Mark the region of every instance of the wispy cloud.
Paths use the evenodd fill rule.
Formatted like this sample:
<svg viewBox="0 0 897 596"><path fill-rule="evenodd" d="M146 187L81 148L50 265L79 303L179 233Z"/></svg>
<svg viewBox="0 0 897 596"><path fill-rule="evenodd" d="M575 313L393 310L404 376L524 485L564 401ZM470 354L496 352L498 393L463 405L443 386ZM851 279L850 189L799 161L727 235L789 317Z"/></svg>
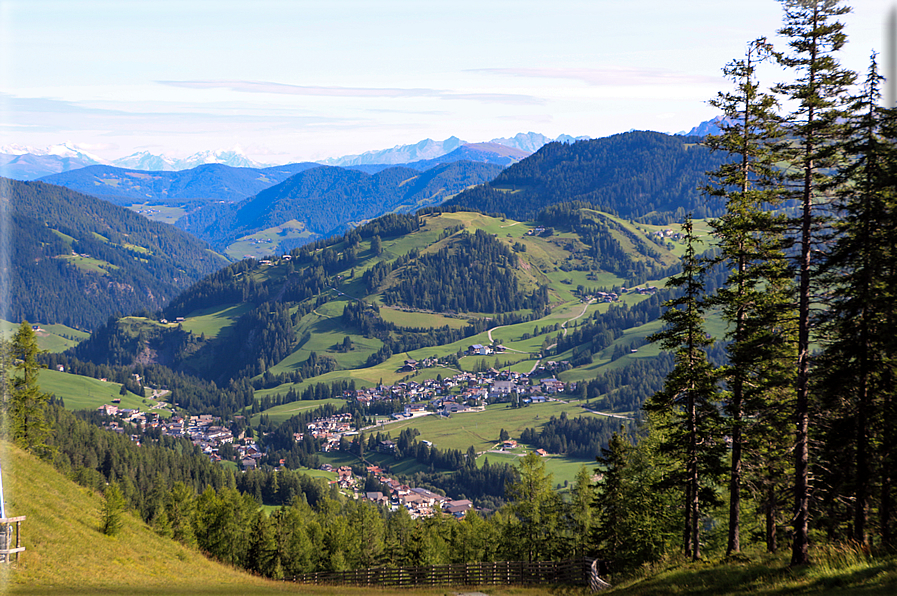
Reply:
<svg viewBox="0 0 897 596"><path fill-rule="evenodd" d="M487 93L465 93L446 90L424 88L356 87L322 86L305 86L263 81L221 80L164 81L156 82L169 86L193 89L224 89L244 93L261 93L306 96L380 98L432 98L448 100L463 100L509 104L544 104L544 100L535 96L519 94Z"/></svg>
<svg viewBox="0 0 897 596"><path fill-rule="evenodd" d="M628 86L649 85L687 85L711 83L719 84L718 78L653 68L640 68L609 67L605 68L498 68L476 69L469 71L489 74L531 78L548 78L580 81L592 85L624 85Z"/></svg>

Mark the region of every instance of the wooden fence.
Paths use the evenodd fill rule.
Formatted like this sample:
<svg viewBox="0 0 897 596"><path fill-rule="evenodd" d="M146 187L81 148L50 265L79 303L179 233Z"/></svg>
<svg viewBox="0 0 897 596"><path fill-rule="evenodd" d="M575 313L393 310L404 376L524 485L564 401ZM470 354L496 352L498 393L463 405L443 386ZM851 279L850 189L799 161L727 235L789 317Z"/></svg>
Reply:
<svg viewBox="0 0 897 596"><path fill-rule="evenodd" d="M307 584L339 584L392 587L409 587L455 585L519 585L560 584L594 586L592 575L596 573L592 559L582 558L556 562L502 562L438 565L423 567L380 567L341 572L320 572L297 575L292 581Z"/></svg>

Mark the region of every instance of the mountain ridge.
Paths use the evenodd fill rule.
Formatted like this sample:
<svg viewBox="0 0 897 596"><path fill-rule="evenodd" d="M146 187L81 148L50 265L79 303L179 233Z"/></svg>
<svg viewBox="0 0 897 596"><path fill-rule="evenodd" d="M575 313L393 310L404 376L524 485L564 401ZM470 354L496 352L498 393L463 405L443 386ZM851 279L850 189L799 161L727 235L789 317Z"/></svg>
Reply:
<svg viewBox="0 0 897 596"><path fill-rule="evenodd" d="M149 220L129 210L94 197L42 182L4 180L6 192L2 198L10 214L11 262L10 297L7 316L16 321L27 320L62 324L81 329L92 329L115 313L133 312L144 309L156 310L199 279L225 265L227 260L210 250L207 244L172 226Z"/></svg>
<svg viewBox="0 0 897 596"><path fill-rule="evenodd" d="M234 205L211 205L181 218L175 225L218 246L243 236L293 220L301 221L315 237L326 236L389 212L405 212L440 203L446 198L466 188L492 179L502 168L496 165L459 161L437 165L423 172L402 166L393 166L371 174L358 170L332 166L321 166L303 171Z"/></svg>

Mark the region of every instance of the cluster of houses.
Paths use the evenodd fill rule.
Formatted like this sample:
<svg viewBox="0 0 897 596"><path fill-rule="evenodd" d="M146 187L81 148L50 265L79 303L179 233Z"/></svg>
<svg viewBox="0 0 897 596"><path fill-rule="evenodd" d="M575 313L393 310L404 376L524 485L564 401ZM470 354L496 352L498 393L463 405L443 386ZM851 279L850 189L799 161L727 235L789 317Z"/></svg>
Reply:
<svg viewBox="0 0 897 596"><path fill-rule="evenodd" d="M503 370L490 369L483 372L462 372L440 379L427 379L419 381L403 381L390 386L385 385L346 391L343 397L355 400L369 406L378 401L400 400L407 403L404 411L393 414L393 418L407 418L427 413L447 415L467 411L481 411L486 402L504 401L514 393L525 403L542 403L550 396L565 390L565 384L553 377L532 380L528 374ZM536 367L535 376L562 369L567 363L550 361Z"/></svg>
<svg viewBox="0 0 897 596"><path fill-rule="evenodd" d="M123 433L125 423L145 429L160 429L163 435L189 439L214 461L220 461L219 450L224 443L231 444L244 469L254 469L263 455L254 440L246 438L245 434L235 437L230 429L220 425L212 415L208 414L193 416L184 416L174 413L167 420L161 417L158 412L143 412L138 409L121 408L115 404L105 404L96 410L112 419L104 424L104 427L114 432ZM139 435L131 435L132 440L139 443Z"/></svg>
<svg viewBox="0 0 897 596"><path fill-rule="evenodd" d="M658 289L656 286L647 285L643 287L632 288L627 291L630 293L636 293L642 295L652 295L656 293ZM625 293L627 290L625 287L620 290Z"/></svg>
<svg viewBox="0 0 897 596"><path fill-rule="evenodd" d="M347 413L333 415L327 418L318 418L311 422L307 423L307 433L314 438L322 441L321 450L326 452L339 450L339 445L342 438L356 435L358 434L353 424L353 418L351 414ZM304 433L294 433L293 437L296 442L301 442L304 438Z"/></svg>
<svg viewBox="0 0 897 596"><path fill-rule="evenodd" d="M660 239L667 239L678 240L682 237L680 232L675 232L669 228L664 230L650 231L646 232L646 236L653 236Z"/></svg>
<svg viewBox="0 0 897 596"><path fill-rule="evenodd" d="M334 469L330 464L325 464L320 469L337 473L337 479L331 481L344 490L353 490L356 498L366 500L394 511L404 507L413 519L432 516L438 512L458 518L463 518L467 512L474 508L470 500L454 500L422 488L413 488L385 475L379 467L374 465L367 467L367 473L376 477L383 486L389 489L388 493L379 491L359 493L357 488L363 484L363 480L353 475L352 468L345 466Z"/></svg>

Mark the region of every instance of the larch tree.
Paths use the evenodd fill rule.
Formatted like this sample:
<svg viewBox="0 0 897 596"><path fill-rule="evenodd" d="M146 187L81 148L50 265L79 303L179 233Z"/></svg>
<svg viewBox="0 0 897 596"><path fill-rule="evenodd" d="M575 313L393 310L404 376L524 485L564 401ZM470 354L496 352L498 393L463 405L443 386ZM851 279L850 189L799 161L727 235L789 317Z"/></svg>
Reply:
<svg viewBox="0 0 897 596"><path fill-rule="evenodd" d="M520 459L518 466L520 476L518 481L506 486L506 497L511 502L509 509L519 521L520 540L528 561L540 560L551 552L552 542L557 536L559 517L559 496L552 488L552 475L546 471L544 461L537 453L531 451Z"/></svg>

